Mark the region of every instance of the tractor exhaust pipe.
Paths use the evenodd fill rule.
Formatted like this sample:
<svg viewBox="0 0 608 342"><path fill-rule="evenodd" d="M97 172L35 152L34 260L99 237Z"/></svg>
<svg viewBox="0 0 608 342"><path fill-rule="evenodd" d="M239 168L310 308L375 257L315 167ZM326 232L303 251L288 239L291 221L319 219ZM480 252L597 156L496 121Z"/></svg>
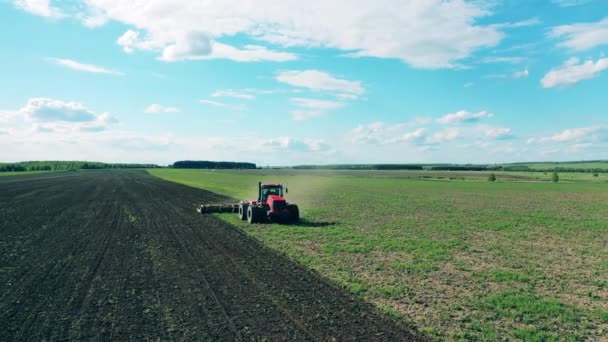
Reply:
<svg viewBox="0 0 608 342"><path fill-rule="evenodd" d="M262 190L262 182L258 182L258 202L261 202L262 198L261 196Z"/></svg>

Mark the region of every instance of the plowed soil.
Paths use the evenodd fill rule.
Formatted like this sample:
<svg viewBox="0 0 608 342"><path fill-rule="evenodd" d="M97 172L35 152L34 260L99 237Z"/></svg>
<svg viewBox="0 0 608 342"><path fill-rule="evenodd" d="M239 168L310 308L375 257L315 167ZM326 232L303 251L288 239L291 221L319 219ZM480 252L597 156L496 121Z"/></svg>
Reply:
<svg viewBox="0 0 608 342"><path fill-rule="evenodd" d="M226 201L219 195L161 180L141 171L93 171L41 175L2 177L0 184L0 340L150 340L333 340L419 340L424 338L410 328L403 326L282 255L265 247L214 216L201 216L194 210L197 204Z"/></svg>

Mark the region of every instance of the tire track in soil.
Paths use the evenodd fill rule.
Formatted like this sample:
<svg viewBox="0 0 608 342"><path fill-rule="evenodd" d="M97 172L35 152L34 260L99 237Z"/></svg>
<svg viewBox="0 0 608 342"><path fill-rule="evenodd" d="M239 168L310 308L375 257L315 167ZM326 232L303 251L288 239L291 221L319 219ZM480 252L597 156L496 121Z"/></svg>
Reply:
<svg viewBox="0 0 608 342"><path fill-rule="evenodd" d="M139 171L94 171L22 178L0 179L0 244L20 253L17 257L0 257L0 327L0 340L64 340L68 339L123 340L249 340L266 338L272 340L425 340L413 330L382 315L375 309L280 254L269 249L213 216L200 217L194 210L196 204L226 200L222 196L158 179Z"/></svg>

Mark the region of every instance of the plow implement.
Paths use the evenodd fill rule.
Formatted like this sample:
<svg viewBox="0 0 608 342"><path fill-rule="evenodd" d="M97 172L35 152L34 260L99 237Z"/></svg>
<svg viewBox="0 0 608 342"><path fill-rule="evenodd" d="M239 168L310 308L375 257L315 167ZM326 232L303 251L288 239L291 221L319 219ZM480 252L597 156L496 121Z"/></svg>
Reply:
<svg viewBox="0 0 608 342"><path fill-rule="evenodd" d="M220 204L200 205L197 209L197 211L202 214L221 213L238 213L239 208L239 204L235 204Z"/></svg>

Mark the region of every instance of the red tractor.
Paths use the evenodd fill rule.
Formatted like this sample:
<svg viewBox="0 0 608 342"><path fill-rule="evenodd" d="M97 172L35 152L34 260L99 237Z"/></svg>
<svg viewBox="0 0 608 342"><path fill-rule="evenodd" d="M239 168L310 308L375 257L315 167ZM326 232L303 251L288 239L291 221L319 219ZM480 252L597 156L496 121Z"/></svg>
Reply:
<svg viewBox="0 0 608 342"><path fill-rule="evenodd" d="M259 181L258 186L258 196L257 200L241 201L238 206L238 215L241 220L246 220L250 223L268 222L297 223L299 220L299 207L295 204L289 204L284 197L284 190L282 184L263 184ZM285 194L289 190L285 188Z"/></svg>
<svg viewBox="0 0 608 342"><path fill-rule="evenodd" d="M295 223L299 222L299 209L297 205L287 203L283 193L287 193L288 189L281 184L263 184L259 181L258 186L258 200L242 201L237 204L200 205L196 210L202 214L233 212L237 212L240 220L246 220L250 223L272 222L289 223Z"/></svg>

